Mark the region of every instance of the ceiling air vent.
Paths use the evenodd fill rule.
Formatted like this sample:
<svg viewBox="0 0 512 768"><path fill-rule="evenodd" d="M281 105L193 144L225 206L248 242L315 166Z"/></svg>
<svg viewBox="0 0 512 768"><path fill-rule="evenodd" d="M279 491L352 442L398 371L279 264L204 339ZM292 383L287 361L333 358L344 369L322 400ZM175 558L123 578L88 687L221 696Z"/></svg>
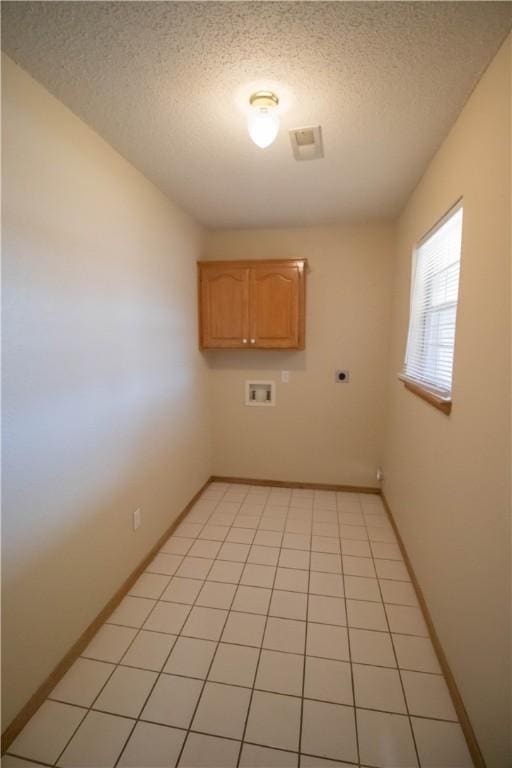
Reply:
<svg viewBox="0 0 512 768"><path fill-rule="evenodd" d="M321 126L314 126L289 130L289 133L294 157L297 161L318 159L324 157L321 130Z"/></svg>

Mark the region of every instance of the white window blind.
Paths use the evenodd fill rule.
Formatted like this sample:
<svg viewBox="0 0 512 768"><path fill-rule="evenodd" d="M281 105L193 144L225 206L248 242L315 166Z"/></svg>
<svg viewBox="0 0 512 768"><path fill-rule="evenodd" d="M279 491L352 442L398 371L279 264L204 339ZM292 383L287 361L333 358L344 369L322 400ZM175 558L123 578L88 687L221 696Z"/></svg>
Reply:
<svg viewBox="0 0 512 768"><path fill-rule="evenodd" d="M444 398L449 399L451 395L460 266L463 210L461 202L444 217L416 247L412 290L408 338L403 377L423 386Z"/></svg>

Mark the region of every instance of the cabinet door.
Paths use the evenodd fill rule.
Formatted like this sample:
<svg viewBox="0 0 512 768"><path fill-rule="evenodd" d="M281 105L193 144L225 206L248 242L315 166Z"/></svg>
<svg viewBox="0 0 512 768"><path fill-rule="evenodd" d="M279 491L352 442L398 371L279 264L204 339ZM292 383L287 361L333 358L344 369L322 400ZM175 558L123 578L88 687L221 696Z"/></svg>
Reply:
<svg viewBox="0 0 512 768"><path fill-rule="evenodd" d="M211 265L202 265L200 271L200 308L201 346L207 348L219 348L248 347L249 315L248 305L249 301L249 272L247 268Z"/></svg>
<svg viewBox="0 0 512 768"><path fill-rule="evenodd" d="M304 342L304 263L298 262L294 264L252 266L250 274L250 346L254 348L303 348Z"/></svg>

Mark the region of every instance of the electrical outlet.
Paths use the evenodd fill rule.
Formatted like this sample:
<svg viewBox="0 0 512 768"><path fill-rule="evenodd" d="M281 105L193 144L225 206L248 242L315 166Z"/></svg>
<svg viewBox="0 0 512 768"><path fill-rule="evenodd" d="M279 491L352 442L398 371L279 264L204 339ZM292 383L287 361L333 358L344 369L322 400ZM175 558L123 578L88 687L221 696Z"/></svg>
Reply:
<svg viewBox="0 0 512 768"><path fill-rule="evenodd" d="M134 531L138 529L140 527L141 523L141 508L137 508L133 513L133 529Z"/></svg>
<svg viewBox="0 0 512 768"><path fill-rule="evenodd" d="M281 371L281 382L284 383L289 383L289 371L283 371L285 370Z"/></svg>
<svg viewBox="0 0 512 768"><path fill-rule="evenodd" d="M381 467L378 467L376 474L376 477L378 481L382 481L384 478L384 473Z"/></svg>

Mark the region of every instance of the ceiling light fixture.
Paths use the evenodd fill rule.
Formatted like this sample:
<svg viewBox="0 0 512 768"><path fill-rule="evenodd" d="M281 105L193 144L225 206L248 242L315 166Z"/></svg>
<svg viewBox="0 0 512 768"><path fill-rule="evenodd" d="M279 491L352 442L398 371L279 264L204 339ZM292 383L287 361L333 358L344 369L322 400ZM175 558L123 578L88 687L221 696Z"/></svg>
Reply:
<svg viewBox="0 0 512 768"><path fill-rule="evenodd" d="M272 144L276 137L279 129L279 119L276 108L279 103L279 99L273 92L267 91L259 91L251 95L249 102L251 106L251 110L248 119L248 129L251 137L255 144L261 148L265 148Z"/></svg>

